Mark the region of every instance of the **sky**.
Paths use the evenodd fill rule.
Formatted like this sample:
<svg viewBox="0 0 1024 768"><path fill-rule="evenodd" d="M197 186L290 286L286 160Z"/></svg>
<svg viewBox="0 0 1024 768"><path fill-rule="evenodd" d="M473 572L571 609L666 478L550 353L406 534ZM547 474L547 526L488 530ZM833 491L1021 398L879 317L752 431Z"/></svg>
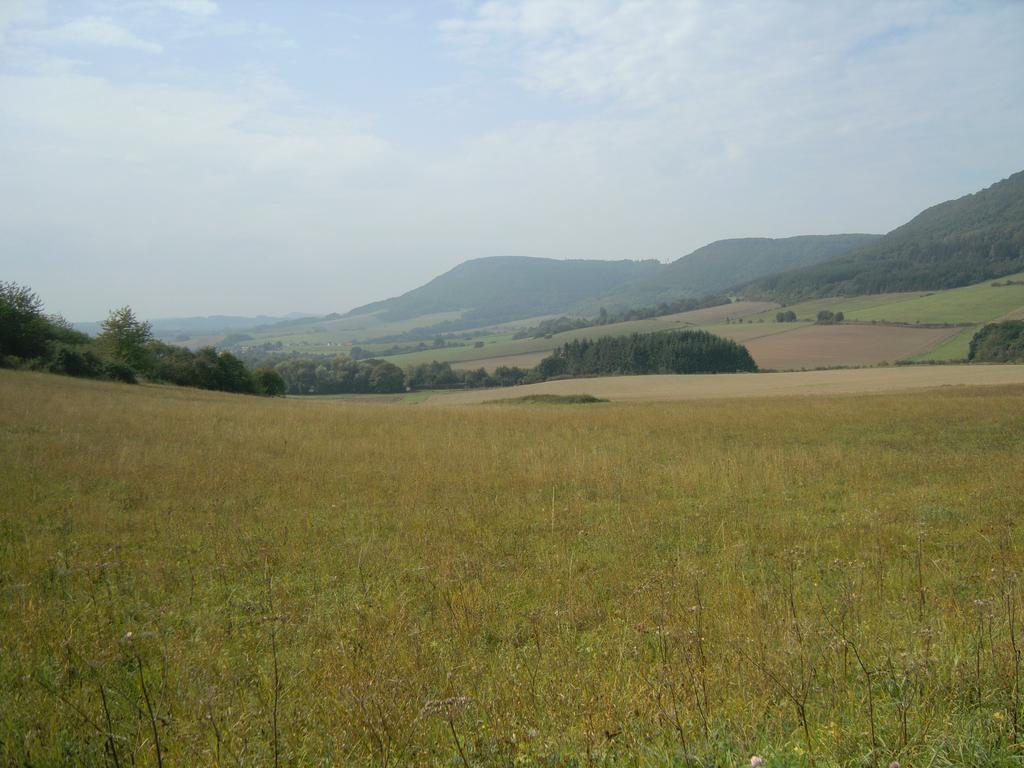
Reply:
<svg viewBox="0 0 1024 768"><path fill-rule="evenodd" d="M0 278L32 287L51 311L77 321L102 319L112 308L130 304L140 317L342 311L412 289L469 258L514 254L561 259L675 259L721 238L889 231L928 206L984 188L1024 167L1024 1L949 0L800 2L704 0L365 0L354 2L243 0L0 0Z"/></svg>

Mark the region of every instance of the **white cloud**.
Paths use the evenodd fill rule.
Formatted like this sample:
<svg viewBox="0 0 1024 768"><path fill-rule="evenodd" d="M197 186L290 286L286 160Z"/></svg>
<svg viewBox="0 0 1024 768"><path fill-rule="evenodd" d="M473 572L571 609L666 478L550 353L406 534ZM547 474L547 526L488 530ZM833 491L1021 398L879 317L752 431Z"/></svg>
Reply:
<svg viewBox="0 0 1024 768"><path fill-rule="evenodd" d="M105 47L133 49L149 53L161 53L163 49L161 44L143 39L130 30L108 17L95 17L91 16L73 20L57 27L45 29L24 29L15 31L15 38L23 43L47 46L78 45L91 45Z"/></svg>
<svg viewBox="0 0 1024 768"><path fill-rule="evenodd" d="M0 4L0 50L4 45L8 31L17 24L32 23L38 23L44 20L46 16L46 5L45 0L7 0Z"/></svg>
<svg viewBox="0 0 1024 768"><path fill-rule="evenodd" d="M194 16L209 16L218 13L219 9L218 4L210 0L151 0L153 6Z"/></svg>

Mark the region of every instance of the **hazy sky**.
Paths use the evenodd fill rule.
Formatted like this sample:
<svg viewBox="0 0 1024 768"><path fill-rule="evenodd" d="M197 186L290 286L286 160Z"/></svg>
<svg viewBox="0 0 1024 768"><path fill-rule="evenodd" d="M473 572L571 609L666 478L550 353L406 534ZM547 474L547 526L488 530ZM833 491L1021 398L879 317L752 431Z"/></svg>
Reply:
<svg viewBox="0 0 1024 768"><path fill-rule="evenodd" d="M471 257L512 254L565 258L676 258L708 242L725 237L888 231L929 205L982 188L1024 167L1024 1L810 2L548 0L304 2L300 0L83 0L76 2L0 0L0 278L31 285L51 310L76 320L96 319L127 302L143 317L222 313L329 312L403 292Z"/></svg>

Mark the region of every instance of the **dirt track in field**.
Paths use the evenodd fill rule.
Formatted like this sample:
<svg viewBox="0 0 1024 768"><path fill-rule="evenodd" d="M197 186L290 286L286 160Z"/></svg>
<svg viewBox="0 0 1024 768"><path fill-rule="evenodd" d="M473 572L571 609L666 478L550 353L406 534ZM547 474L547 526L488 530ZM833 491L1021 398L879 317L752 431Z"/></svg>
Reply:
<svg viewBox="0 0 1024 768"><path fill-rule="evenodd" d="M900 326L860 324L816 325L800 327L793 330L744 342L759 368L775 370L794 370L820 368L834 366L866 366L912 358L916 355L925 353L962 329L958 328L920 328Z"/></svg>
<svg viewBox="0 0 1024 768"><path fill-rule="evenodd" d="M430 398L428 404L471 404L536 394L588 394L617 401L659 401L809 395L861 394L925 389L944 386L1024 384L1024 365L950 365L944 366L917 366L748 374L627 376L553 381L530 385L438 395Z"/></svg>

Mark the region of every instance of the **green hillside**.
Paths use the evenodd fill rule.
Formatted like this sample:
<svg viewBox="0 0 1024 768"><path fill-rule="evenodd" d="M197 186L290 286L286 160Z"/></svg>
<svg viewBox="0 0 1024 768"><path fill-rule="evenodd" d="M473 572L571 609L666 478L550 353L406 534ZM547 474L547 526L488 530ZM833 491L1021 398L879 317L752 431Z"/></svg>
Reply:
<svg viewBox="0 0 1024 768"><path fill-rule="evenodd" d="M564 313L595 314L602 305L611 310L639 307L673 299L713 294L764 275L826 260L877 239L877 235L845 234L841 235L791 237L782 239L756 238L725 240L712 243L667 265L654 261L559 260L525 257L494 257L470 260L406 294L353 309L348 316L374 315L384 322L397 322L432 314L462 311L462 318L444 330L461 330L535 316Z"/></svg>
<svg viewBox="0 0 1024 768"><path fill-rule="evenodd" d="M656 275L664 267L656 261L558 260L526 257L505 256L476 259L466 262L420 287L400 296L366 305L353 310L348 315L375 314L388 323L430 314L463 310L466 328L534 316L565 312L582 302L622 286Z"/></svg>
<svg viewBox="0 0 1024 768"><path fill-rule="evenodd" d="M702 247L667 265L653 278L621 288L598 299L592 305L612 308L650 304L681 296L700 296L719 293L764 276L825 261L875 241L882 236L870 234L818 235L783 238L744 238L720 240Z"/></svg>
<svg viewBox="0 0 1024 768"><path fill-rule="evenodd" d="M819 264L763 278L748 286L746 292L752 296L792 299L798 297L852 295L951 288L1001 277L1024 269L1024 172L1019 172L982 191L934 206L875 242Z"/></svg>

